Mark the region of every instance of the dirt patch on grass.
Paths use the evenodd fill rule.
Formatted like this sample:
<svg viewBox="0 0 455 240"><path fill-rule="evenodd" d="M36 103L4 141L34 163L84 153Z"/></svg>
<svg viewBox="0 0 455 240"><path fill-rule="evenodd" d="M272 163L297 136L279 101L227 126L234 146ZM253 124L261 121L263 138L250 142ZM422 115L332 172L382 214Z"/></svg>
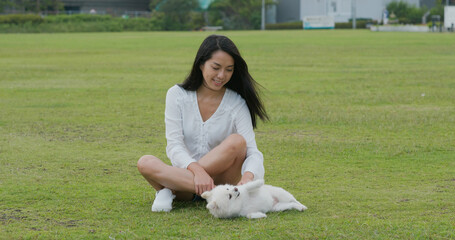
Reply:
<svg viewBox="0 0 455 240"><path fill-rule="evenodd" d="M0 221L2 224L6 224L11 221L13 220L20 221L28 218L29 217L25 215L21 209L3 209L5 210L0 210Z"/></svg>
<svg viewBox="0 0 455 240"><path fill-rule="evenodd" d="M40 225L44 228L49 225L56 225L63 226L69 228L77 227L82 220L60 220L49 218L44 219L39 217L33 216L27 211L20 209L16 209L10 208L8 209L4 209L0 210L0 225L6 225L14 221L20 221L20 222L24 221L34 223ZM29 229L36 231L40 231L42 228L34 226Z"/></svg>

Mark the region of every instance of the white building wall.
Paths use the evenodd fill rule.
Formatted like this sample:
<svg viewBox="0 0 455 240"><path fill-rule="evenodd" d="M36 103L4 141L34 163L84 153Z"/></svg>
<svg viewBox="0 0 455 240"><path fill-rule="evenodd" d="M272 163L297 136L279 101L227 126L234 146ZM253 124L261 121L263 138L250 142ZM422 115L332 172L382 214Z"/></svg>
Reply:
<svg viewBox="0 0 455 240"><path fill-rule="evenodd" d="M351 16L351 0L329 0L328 3L328 15L333 17L336 23L337 22L346 22Z"/></svg>
<svg viewBox="0 0 455 240"><path fill-rule="evenodd" d="M386 6L390 1L388 0L357 0L356 3L356 18L371 18L374 20L381 21L383 12L385 10Z"/></svg>
<svg viewBox="0 0 455 240"><path fill-rule="evenodd" d="M301 18L300 11L301 7L300 6L301 0L280 0L278 1L277 10L277 16L276 21L279 22L292 22L299 21Z"/></svg>
<svg viewBox="0 0 455 240"><path fill-rule="evenodd" d="M326 0L301 0L300 9L301 7L300 14L301 19L306 16L311 16L326 15L327 13L327 4Z"/></svg>
<svg viewBox="0 0 455 240"><path fill-rule="evenodd" d="M335 18L335 22L347 22L352 16L352 0L300 0L300 15L301 19L306 16L331 16ZM395 0L355 0L356 6L356 18L371 18L375 20L382 21L382 14L387 4ZM417 7L420 7L420 0L402 0L408 3Z"/></svg>

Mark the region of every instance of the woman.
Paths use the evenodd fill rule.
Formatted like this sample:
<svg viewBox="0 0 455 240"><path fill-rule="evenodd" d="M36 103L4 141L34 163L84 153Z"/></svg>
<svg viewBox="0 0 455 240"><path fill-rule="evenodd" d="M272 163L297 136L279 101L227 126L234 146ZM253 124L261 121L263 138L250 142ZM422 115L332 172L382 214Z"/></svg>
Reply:
<svg viewBox="0 0 455 240"><path fill-rule="evenodd" d="M141 157L138 162L138 170L157 192L151 211L171 211L173 199L188 200L195 199L204 192L210 190L220 184L227 184L240 185L255 179L260 179L264 177L263 155L257 148L253 130L256 126L257 117L267 121L268 117L256 89L256 83L249 73L247 65L233 42L225 36L211 35L204 40L198 51L190 74L182 84L173 86L168 90L166 98L165 119L167 145L166 152L173 165L169 166L154 156L148 155Z"/></svg>

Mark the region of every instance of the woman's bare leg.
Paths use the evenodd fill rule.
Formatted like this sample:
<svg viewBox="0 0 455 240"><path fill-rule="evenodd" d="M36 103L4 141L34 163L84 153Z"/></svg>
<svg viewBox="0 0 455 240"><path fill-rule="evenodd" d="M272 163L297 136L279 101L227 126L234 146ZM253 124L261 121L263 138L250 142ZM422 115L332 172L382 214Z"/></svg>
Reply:
<svg viewBox="0 0 455 240"><path fill-rule="evenodd" d="M224 184L237 184L241 177L241 169L244 161L246 157L246 142L242 135L237 134L233 134L228 137L219 145L213 149L198 161L198 162L207 172L214 179L215 185Z"/></svg>
<svg viewBox="0 0 455 240"><path fill-rule="evenodd" d="M188 170L167 165L162 161L156 157L151 155L145 155L139 159L137 166L139 171L150 184L155 189L158 191L165 187L177 191L190 192L194 193L194 185L193 178L194 176L191 171Z"/></svg>
<svg viewBox="0 0 455 240"><path fill-rule="evenodd" d="M214 180L215 184L237 184L241 177L241 170L246 154L246 141L240 134L232 134L219 145L213 149L198 161L198 162ZM165 187L173 190L177 192L184 192L195 193L194 182L193 180L194 176L192 172L188 170L167 165L162 161L156 157L151 155L147 155L140 158L138 162L138 170L144 177L156 190L160 190ZM177 194L177 196L181 195L183 196L186 194Z"/></svg>

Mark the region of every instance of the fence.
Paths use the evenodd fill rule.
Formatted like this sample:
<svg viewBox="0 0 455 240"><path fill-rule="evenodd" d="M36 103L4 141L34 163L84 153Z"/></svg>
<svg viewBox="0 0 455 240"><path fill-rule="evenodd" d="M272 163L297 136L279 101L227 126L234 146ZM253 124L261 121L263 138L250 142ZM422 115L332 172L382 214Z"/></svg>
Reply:
<svg viewBox="0 0 455 240"><path fill-rule="evenodd" d="M63 14L67 15L82 14L89 14L106 15L110 15L115 17L134 18L142 17L145 18L150 18L151 14L151 12L147 11L134 11L116 10L112 10L106 9L108 10L99 10L95 11L91 10L76 10L48 11L46 10L39 13L42 16L55 15L59 15ZM37 14L36 12L19 10L4 10L0 15L17 14Z"/></svg>

